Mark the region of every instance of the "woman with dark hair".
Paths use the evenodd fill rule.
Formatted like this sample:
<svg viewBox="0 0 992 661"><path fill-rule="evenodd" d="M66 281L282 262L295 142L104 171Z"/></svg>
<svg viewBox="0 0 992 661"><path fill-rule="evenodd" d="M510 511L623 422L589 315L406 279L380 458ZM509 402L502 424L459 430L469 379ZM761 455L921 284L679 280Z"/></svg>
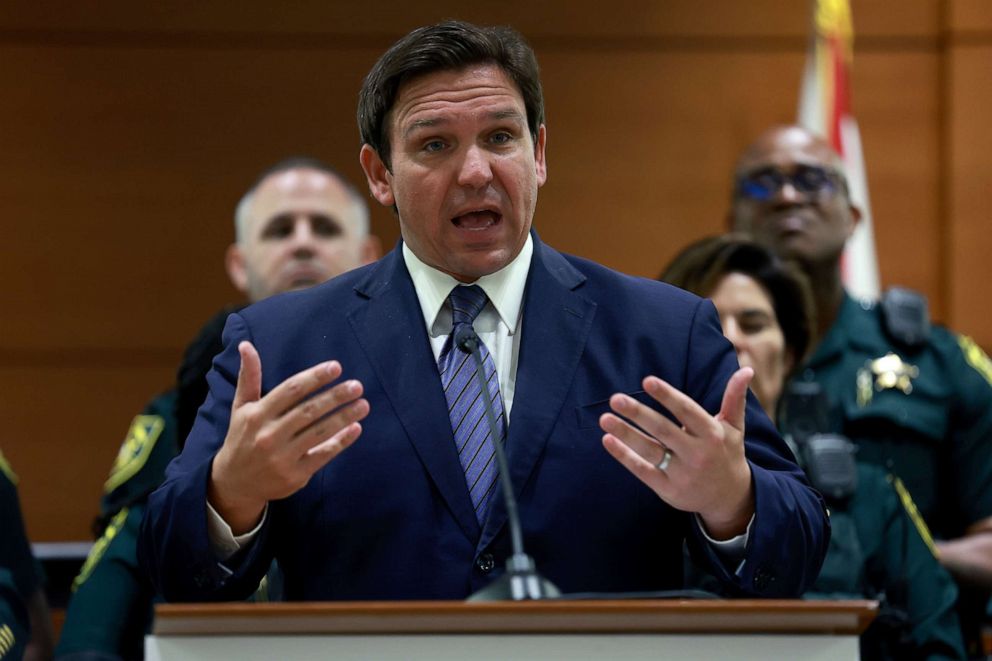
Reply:
<svg viewBox="0 0 992 661"><path fill-rule="evenodd" d="M880 600L879 616L860 639L863 659L964 658L963 643L955 610L956 589L950 575L937 563L929 534L902 483L874 466L853 465L853 443L824 429L807 429L800 439L786 435L815 487L821 490L831 509L832 537L820 575L808 598L867 598ZM810 288L801 270L749 240L733 234L699 240L678 254L659 279L713 300L725 333L737 351L740 364L755 369L752 390L771 418L792 428L780 403L787 379L800 365L814 341L815 320ZM713 589L708 579L692 576L699 571L690 568L690 581L697 580L702 588ZM837 470L838 459L847 459L847 474Z"/></svg>
<svg viewBox="0 0 992 661"><path fill-rule="evenodd" d="M797 267L780 259L762 247L742 237L729 235L704 239L689 246L676 257L661 276L661 280L713 300L717 308L725 334L735 346L740 364L754 368L755 374L751 387L762 406L773 420L783 386L794 369L801 364L808 350L814 343L813 330L816 326L812 299L807 281Z"/></svg>

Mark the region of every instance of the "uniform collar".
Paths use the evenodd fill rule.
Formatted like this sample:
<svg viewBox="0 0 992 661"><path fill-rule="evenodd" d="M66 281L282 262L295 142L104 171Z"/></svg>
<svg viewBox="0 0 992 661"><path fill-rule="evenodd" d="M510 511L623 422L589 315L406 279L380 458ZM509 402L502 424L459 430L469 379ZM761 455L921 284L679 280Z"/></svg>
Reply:
<svg viewBox="0 0 992 661"><path fill-rule="evenodd" d="M846 291L836 319L806 363L807 367L814 367L818 364L832 360L836 355L845 353L850 345L872 347L872 341L878 334L877 324L870 313L876 304L866 299L856 300Z"/></svg>

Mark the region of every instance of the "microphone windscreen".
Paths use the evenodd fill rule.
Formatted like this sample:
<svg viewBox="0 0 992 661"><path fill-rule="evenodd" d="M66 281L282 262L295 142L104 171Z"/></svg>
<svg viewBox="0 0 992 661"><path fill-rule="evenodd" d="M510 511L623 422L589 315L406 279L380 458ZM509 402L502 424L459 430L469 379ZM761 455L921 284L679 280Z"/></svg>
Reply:
<svg viewBox="0 0 992 661"><path fill-rule="evenodd" d="M453 336L453 342L463 353L471 353L478 348L480 341L478 336L471 325L467 324L461 324L454 329Z"/></svg>

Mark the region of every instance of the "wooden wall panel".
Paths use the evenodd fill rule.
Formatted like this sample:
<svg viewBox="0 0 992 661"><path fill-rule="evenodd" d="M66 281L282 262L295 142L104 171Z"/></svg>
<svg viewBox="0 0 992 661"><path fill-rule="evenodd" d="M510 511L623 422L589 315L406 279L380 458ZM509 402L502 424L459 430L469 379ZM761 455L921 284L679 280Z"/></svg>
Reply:
<svg viewBox="0 0 992 661"><path fill-rule="evenodd" d="M945 174L948 190L947 218L944 227L950 234L950 259L948 264L951 314L957 328L972 335L988 349L992 344L992 317L989 313L987 288L991 272L989 266L992 249L992 138L989 128L990 109L992 105L992 34L983 45L952 47L949 54L950 88L948 132L949 166Z"/></svg>
<svg viewBox="0 0 992 661"><path fill-rule="evenodd" d="M90 539L90 525L97 512L103 484L132 419L162 385L172 382L174 367L73 367L31 365L22 367L0 366L0 419L4 423L0 438L0 446L20 479L18 488L30 538L35 542Z"/></svg>
<svg viewBox="0 0 992 661"><path fill-rule="evenodd" d="M992 30L992 4L986 0L949 0L949 13L948 28L956 36L962 36L977 33L984 33L983 38L988 39Z"/></svg>
<svg viewBox="0 0 992 661"><path fill-rule="evenodd" d="M524 0L481 1L469 4L455 0L439 0L413 5L403 0L384 0L363 6L314 0L289 4L257 2L135 3L124 0L108 0L98 3L63 3L56 6L24 0L8 0L0 10L0 29L24 33L122 32L208 34L288 34L307 40L324 35L343 35L352 43L404 33L414 27L450 17L492 24L507 22L531 37L555 35L632 38L655 37L747 37L787 36L806 39L808 3L776 0L664 0L634 0L609 4L587 0L567 3ZM934 36L938 30L938 0L901 0L896 8L890 0L853 0L859 33L868 36Z"/></svg>
<svg viewBox="0 0 992 661"><path fill-rule="evenodd" d="M763 127L793 120L808 27L806 2L715 0L645 0L609 5L583 0L567 3L439 1L415 6L396 0L368 4L307 2L284 6L267 3L61 3L58 8L17 0L0 5L0 123L0 202L7 239L0 251L0 403L4 450L20 469L31 534L45 541L85 536L107 468L132 416L155 391L168 384L185 341L216 308L237 298L221 268L235 202L259 169L290 153L310 153L328 160L359 183L354 105L361 78L379 53L400 33L446 16L514 24L532 40L544 70L549 122L549 182L541 194L536 223L546 241L631 273L652 277L685 242L723 230L732 164L737 153ZM927 292L938 315L992 347L992 327L980 315L981 284L988 273L983 214L989 194L981 187L992 158L982 122L988 103L987 5L970 0L853 0L857 39L853 94L866 154L884 284L907 284ZM372 227L390 247L399 233L390 211L375 208ZM35 442L40 419L57 425L49 445Z"/></svg>

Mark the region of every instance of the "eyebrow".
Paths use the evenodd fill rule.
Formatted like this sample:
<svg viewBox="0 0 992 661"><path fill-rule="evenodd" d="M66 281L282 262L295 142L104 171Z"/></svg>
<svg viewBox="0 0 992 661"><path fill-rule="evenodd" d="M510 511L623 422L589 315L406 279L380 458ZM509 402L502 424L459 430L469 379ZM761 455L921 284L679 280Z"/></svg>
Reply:
<svg viewBox="0 0 992 661"><path fill-rule="evenodd" d="M743 318L763 318L772 319L773 317L772 312L759 308L747 308L737 313Z"/></svg>
<svg viewBox="0 0 992 661"><path fill-rule="evenodd" d="M407 127L404 132L404 137L408 136L419 129L430 128L449 123L449 120L439 117L429 118L416 120ZM521 121L525 118L517 109L506 109L492 112L487 116L491 119L498 120L511 119Z"/></svg>

